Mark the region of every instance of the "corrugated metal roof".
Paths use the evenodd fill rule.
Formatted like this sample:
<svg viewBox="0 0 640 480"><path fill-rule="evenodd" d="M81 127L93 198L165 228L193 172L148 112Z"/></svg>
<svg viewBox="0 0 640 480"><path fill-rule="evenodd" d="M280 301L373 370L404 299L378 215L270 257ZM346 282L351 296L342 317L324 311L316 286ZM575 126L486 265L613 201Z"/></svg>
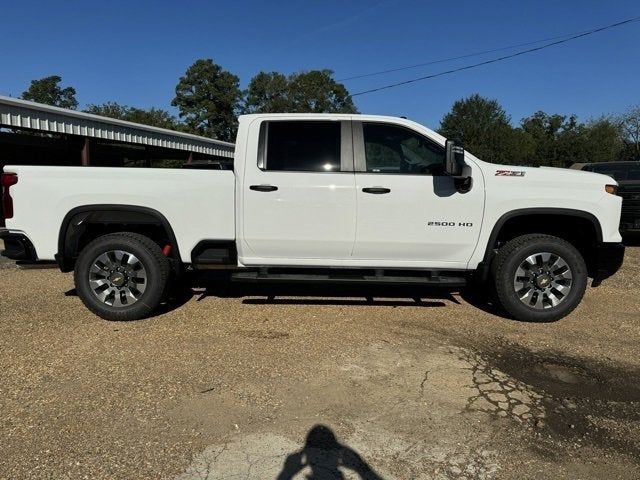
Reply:
<svg viewBox="0 0 640 480"><path fill-rule="evenodd" d="M231 158L233 157L234 144L195 135L110 118L51 106L15 98L0 96L0 126L24 128L47 132L77 135L88 137L175 149Z"/></svg>

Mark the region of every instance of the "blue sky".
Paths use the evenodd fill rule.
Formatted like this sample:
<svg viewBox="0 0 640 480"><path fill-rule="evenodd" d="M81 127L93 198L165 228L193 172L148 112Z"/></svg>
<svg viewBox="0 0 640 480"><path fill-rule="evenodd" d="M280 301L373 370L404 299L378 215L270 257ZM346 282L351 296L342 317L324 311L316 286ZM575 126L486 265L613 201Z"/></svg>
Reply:
<svg viewBox="0 0 640 480"><path fill-rule="evenodd" d="M198 58L211 58L240 77L243 88L259 70L288 72L329 67L338 78L476 52L584 30L640 15L640 4L635 0L621 1L571 0L501 1L493 0L452 2L417 0L202 1L29 1L16 2L3 2L1 10L3 47L0 51L0 94L19 96L32 79L54 74L62 75L64 84L75 86L80 105L113 101L136 106L169 108L176 82L190 64ZM435 128L456 99L476 92L499 100L515 122L535 111L578 114L581 119L622 111L629 105L640 104L640 21L546 50L500 63L355 98L362 113L403 115ZM488 55L346 82L351 92L421 76L486 59L508 52Z"/></svg>

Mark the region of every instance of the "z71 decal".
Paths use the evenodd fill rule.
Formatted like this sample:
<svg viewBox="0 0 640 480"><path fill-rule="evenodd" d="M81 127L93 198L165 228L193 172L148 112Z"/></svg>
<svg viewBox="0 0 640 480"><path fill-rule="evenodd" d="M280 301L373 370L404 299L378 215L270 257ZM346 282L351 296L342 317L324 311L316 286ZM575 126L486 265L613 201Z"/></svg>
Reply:
<svg viewBox="0 0 640 480"><path fill-rule="evenodd" d="M495 176L517 176L521 177L525 175L525 171L507 170L496 170Z"/></svg>

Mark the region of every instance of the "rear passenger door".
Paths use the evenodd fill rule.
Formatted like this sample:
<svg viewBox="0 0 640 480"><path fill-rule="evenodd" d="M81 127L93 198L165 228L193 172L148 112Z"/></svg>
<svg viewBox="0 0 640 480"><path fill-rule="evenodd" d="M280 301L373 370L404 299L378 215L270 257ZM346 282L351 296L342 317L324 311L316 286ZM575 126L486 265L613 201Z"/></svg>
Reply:
<svg viewBox="0 0 640 480"><path fill-rule="evenodd" d="M325 264L327 260L347 260L351 254L355 238L356 204L352 140L350 121L325 120L271 120L260 123L257 158L247 155L243 186L243 263L248 264L285 264L292 259L297 264Z"/></svg>

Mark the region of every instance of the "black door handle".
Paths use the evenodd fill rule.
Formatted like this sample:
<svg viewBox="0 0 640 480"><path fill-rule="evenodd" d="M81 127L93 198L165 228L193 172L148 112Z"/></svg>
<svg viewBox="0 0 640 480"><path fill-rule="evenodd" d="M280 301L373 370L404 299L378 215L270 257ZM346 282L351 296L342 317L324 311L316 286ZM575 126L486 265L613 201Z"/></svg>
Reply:
<svg viewBox="0 0 640 480"><path fill-rule="evenodd" d="M272 185L268 185L262 184L264 185L252 185L249 187L251 191L252 190L262 192L268 192L277 191L279 187Z"/></svg>
<svg viewBox="0 0 640 480"><path fill-rule="evenodd" d="M383 194L390 193L391 189L383 187L367 187L362 189L363 193L378 194Z"/></svg>

